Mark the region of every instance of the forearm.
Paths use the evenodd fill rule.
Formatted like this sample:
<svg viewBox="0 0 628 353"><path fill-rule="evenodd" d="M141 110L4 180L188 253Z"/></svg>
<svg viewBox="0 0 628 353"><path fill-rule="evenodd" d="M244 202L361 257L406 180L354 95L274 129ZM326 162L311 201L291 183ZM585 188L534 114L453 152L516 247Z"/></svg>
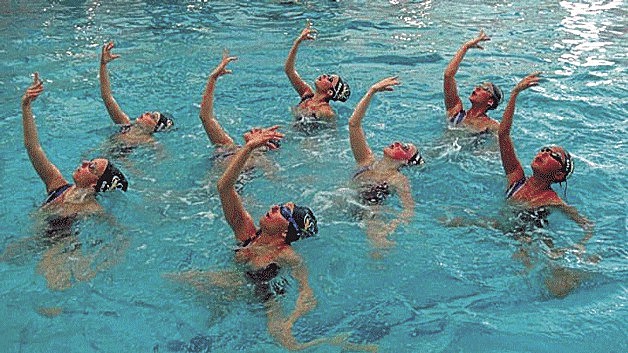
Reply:
<svg viewBox="0 0 628 353"><path fill-rule="evenodd" d="M112 93L110 80L107 68L105 63L101 62L100 65L100 83L101 97L110 116L114 123L119 124L127 124L131 121L123 114L121 109L114 98Z"/></svg>
<svg viewBox="0 0 628 353"><path fill-rule="evenodd" d="M232 158L230 163L218 182L218 190L221 192L225 190L231 189L235 189L235 185L240 174L244 168L245 165L253 150L253 148L248 145L244 145Z"/></svg>
<svg viewBox="0 0 628 353"><path fill-rule="evenodd" d="M516 100L518 95L518 91L512 91L508 104L504 111L502 119L499 125L498 133L501 139L502 136L507 137L510 135L516 104Z"/></svg>
<svg viewBox="0 0 628 353"><path fill-rule="evenodd" d="M212 74L208 79L202 98L200 114L201 119L205 120L205 119L214 117L213 108L213 100L216 82L217 78Z"/></svg>
<svg viewBox="0 0 628 353"><path fill-rule="evenodd" d="M212 144L217 145L231 145L234 143L232 139L224 130L215 118L213 110L213 102L215 86L217 78L212 74L208 80L202 99L200 115L199 116L202 122L204 128Z"/></svg>
<svg viewBox="0 0 628 353"><path fill-rule="evenodd" d="M22 103L23 124L24 136L24 144L28 155L32 165L38 175L46 185L47 188L50 188L50 183L61 177L56 169L49 161L41 146L38 136L37 128L34 121L34 117L31 108L30 102L23 102Z"/></svg>
<svg viewBox="0 0 628 353"><path fill-rule="evenodd" d="M300 42L297 38L293 44L290 50L284 66L284 70L286 74L287 74L289 78L292 74L296 73L295 68L296 59L299 45L300 45Z"/></svg>
<svg viewBox="0 0 628 353"><path fill-rule="evenodd" d="M349 135L352 152L357 163L361 164L369 162L372 158L370 149L366 140L366 136L362 126L362 120L369 105L374 92L371 89L361 100L356 107L349 121Z"/></svg>
<svg viewBox="0 0 628 353"><path fill-rule="evenodd" d="M371 88L358 103L352 115L349 120L349 127L350 131L355 128L362 130L361 122L366 113L371 101L373 96L375 92Z"/></svg>
<svg viewBox="0 0 628 353"><path fill-rule="evenodd" d="M453 78L457 72L462 61L465 55L469 48L468 43L464 43L456 53L448 65L444 72L445 78Z"/></svg>
<svg viewBox="0 0 628 353"><path fill-rule="evenodd" d="M34 118L30 104L22 100L21 106L22 108L23 122L24 144L26 148L30 158L33 160L32 156L36 150L41 149L36 126L35 127Z"/></svg>

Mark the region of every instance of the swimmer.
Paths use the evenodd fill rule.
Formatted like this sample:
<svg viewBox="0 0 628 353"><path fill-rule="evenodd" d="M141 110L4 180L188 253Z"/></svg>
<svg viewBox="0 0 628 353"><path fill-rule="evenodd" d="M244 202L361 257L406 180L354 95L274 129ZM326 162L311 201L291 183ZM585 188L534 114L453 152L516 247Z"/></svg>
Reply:
<svg viewBox="0 0 628 353"><path fill-rule="evenodd" d="M331 101L338 101L345 102L349 97L351 93L349 85L339 76L335 74L324 74L317 77L314 83L314 90L300 77L295 68L295 64L298 48L301 43L306 40L315 40L317 31L315 30L308 19L306 26L294 42L288 55L284 68L285 72L294 88L300 96L301 100L294 110L295 116L299 121L301 118L330 122L335 118L336 114L329 103Z"/></svg>
<svg viewBox="0 0 628 353"><path fill-rule="evenodd" d="M103 251L109 251L110 245L103 246L98 252L89 256L82 256L81 243L72 228L79 216L102 213L102 209L95 197L102 192L119 189L123 191L127 191L128 183L124 175L107 159L97 158L83 162L73 173L74 184L70 184L62 175L56 166L49 161L40 143L31 105L44 90L44 86L37 73L34 73L34 82L27 89L22 99L24 142L29 158L35 170L45 185L48 195L40 208L40 213L45 221L45 228L42 235L22 240L8 246L0 257L2 261L15 259L28 248L43 246L47 248L38 267L38 272L44 275L50 289L61 290L70 287L72 276L75 280L84 281L91 279L95 274L115 264L124 251L115 251L101 264L96 265L94 262Z"/></svg>
<svg viewBox="0 0 628 353"><path fill-rule="evenodd" d="M120 55L111 53L115 43L111 41L103 45L100 63L100 80L101 96L108 112L113 122L121 126L120 132L116 137L121 141L131 145L135 145L152 142L152 133L167 130L174 125L172 115L168 113L156 111L152 112L148 111L140 115L133 124L130 118L120 107L114 98L112 93L109 75L107 68L108 63L120 57Z"/></svg>
<svg viewBox="0 0 628 353"><path fill-rule="evenodd" d="M593 226L591 222L579 214L575 208L566 204L552 188L552 184L566 182L574 170L574 162L572 156L563 147L550 145L541 148L531 162L532 176L526 177L522 166L516 154L512 139L510 135L515 108L516 100L519 94L530 87L538 85L540 72L535 72L522 79L513 89L499 128L498 137L502 163L508 184L506 198L510 204L521 210L523 216L523 221L533 221L538 227L539 217L544 218L549 214L550 209L558 209L566 214L584 230L584 237L569 250L575 252L579 257L585 252L585 245L593 235ZM561 268L554 268L551 277L545 280L548 288L553 295L561 297L566 295L578 285L579 281L574 279L576 274ZM523 252L517 255L526 263L528 259L526 254ZM554 255L568 250L550 249ZM553 244L550 239L547 245L553 248Z"/></svg>
<svg viewBox="0 0 628 353"><path fill-rule="evenodd" d="M105 191L120 189L125 192L129 186L125 177L109 160L102 158L97 158L87 161L83 161L73 174L74 184L68 183L54 164L49 161L39 142L37 129L31 107L31 103L44 91L44 85L35 72L33 84L26 91L22 99L22 108L24 135L24 143L31 162L35 170L45 184L48 195L41 208L47 210L54 210L57 215L64 216L97 212L101 210L95 195Z"/></svg>
<svg viewBox="0 0 628 353"><path fill-rule="evenodd" d="M470 40L462 45L444 71L444 95L445 105L447 113L446 117L450 126L454 127L459 126L476 133L489 132L496 134L499 128L499 122L491 118L487 115L487 111L496 109L502 100L502 91L494 84L490 82L485 82L476 86L469 98L471 105L470 110L465 110L461 99L459 96L455 76L464 57L467 51L472 48L483 49L480 43L491 39L481 30L476 38Z"/></svg>
<svg viewBox="0 0 628 353"><path fill-rule="evenodd" d="M213 160L221 164L225 167L241 147L237 144L234 141L222 127L216 118L213 111L215 86L218 78L224 75L233 73L232 71L226 68L229 63L238 59L234 56L229 56L228 52L224 50L222 60L210 74L203 95L201 104L200 117L201 121L206 132L215 149ZM261 148L254 151L244 167L244 171L249 171L256 167L260 167L272 173L271 164L265 156ZM265 146L264 150L274 150L280 147L280 137L268 142ZM243 135L245 142L249 140L253 134L257 133L261 130L256 128L250 130Z"/></svg>
<svg viewBox="0 0 628 353"><path fill-rule="evenodd" d="M286 317L282 317L282 310L279 301L264 294L267 310L269 331L282 345L290 349L301 349L302 345L292 335L292 326L297 319L313 309L317 303L309 283L307 271L302 259L291 246L292 242L313 236L318 232L316 217L309 208L289 203L274 206L259 220L259 228L255 225L251 216L247 211L235 189L237 178L254 150L266 145L270 140L283 138L283 134L277 132L277 126L253 132L248 141L236 154L220 179L217 186L225 217L240 245L235 255L236 261L247 264L250 268L248 278L255 283L266 282L278 274L279 269L284 268L290 271L299 284L299 293L294 311ZM266 273L265 278L261 273Z"/></svg>
<svg viewBox="0 0 628 353"><path fill-rule="evenodd" d="M398 77L388 77L374 84L367 92L357 105L349 121L350 144L358 169L353 178L359 189L361 202L372 206L381 205L389 194L395 192L399 195L403 208L399 217L391 221L371 219L367 225L367 231L369 238L377 248L388 247L394 243L387 238L401 223L408 223L414 215L414 200L412 196L408 179L401 173L400 169L405 166L423 164L423 159L417 147L409 143L394 142L383 150L383 158L376 159L367 142L362 126L362 120L373 96L378 92L393 91L395 85L399 85Z"/></svg>

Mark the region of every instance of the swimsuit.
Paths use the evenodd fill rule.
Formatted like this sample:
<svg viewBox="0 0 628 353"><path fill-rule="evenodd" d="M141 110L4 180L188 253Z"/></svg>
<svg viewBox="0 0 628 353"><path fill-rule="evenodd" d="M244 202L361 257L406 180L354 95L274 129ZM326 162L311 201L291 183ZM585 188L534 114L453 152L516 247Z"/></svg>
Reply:
<svg viewBox="0 0 628 353"><path fill-rule="evenodd" d="M120 130L119 133L122 134L128 133L131 130L132 124L125 124L120 126Z"/></svg>
<svg viewBox="0 0 628 353"><path fill-rule="evenodd" d="M285 288L288 284L288 282L285 278L278 276L281 268L278 264L273 262L263 268L255 270L250 270L245 272L246 277L251 281L254 286L254 294L264 302L287 293ZM254 236L243 241L235 250L236 252L250 245L259 235L259 233Z"/></svg>
<svg viewBox="0 0 628 353"><path fill-rule="evenodd" d="M48 193L48 195L46 199L42 205L43 206L53 201L63 194L64 192L72 186L72 184L66 184Z"/></svg>
<svg viewBox="0 0 628 353"><path fill-rule="evenodd" d="M239 149L242 146L236 145L234 146L227 146L229 147L221 146L217 147L214 151L214 152L213 156L209 159L212 161L222 161L231 156L236 154Z"/></svg>
<svg viewBox="0 0 628 353"><path fill-rule="evenodd" d="M72 234L71 228L76 218L76 215L68 216L62 216L52 215L46 219L47 224L44 231L44 238L48 239L52 241L63 238ZM73 185L71 184L65 184L49 193L46 199L42 205L42 207L52 202L58 198Z"/></svg>
<svg viewBox="0 0 628 353"><path fill-rule="evenodd" d="M512 232L515 236L515 237L525 235L525 233L533 232L536 230L546 227L549 223L547 218L550 214L550 210L542 205L541 207L522 209L516 213L514 221L514 228ZM509 199L519 191L526 182L527 178L523 177L511 185L506 192L506 199Z"/></svg>
<svg viewBox="0 0 628 353"><path fill-rule="evenodd" d="M466 114L465 110L460 110L457 114L451 117L450 116L449 122L451 125L452 126L456 126L460 124L465 118L466 116Z"/></svg>
<svg viewBox="0 0 628 353"><path fill-rule="evenodd" d="M391 193L387 182L385 181L378 183L368 183L362 184L359 188L359 192L360 200L367 205L381 205ZM371 165L370 165L359 168L356 172L353 177L354 180L361 174L371 169Z"/></svg>

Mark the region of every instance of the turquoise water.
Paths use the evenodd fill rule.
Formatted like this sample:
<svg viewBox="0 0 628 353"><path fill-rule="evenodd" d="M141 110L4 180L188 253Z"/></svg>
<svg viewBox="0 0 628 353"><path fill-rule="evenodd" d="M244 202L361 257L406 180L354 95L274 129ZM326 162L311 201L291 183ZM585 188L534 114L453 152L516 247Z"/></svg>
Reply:
<svg viewBox="0 0 628 353"><path fill-rule="evenodd" d="M353 342L378 344L381 352L622 352L627 350L626 293L626 86L625 5L622 1L459 1L223 2L131 1L103 2L58 1L0 2L0 130L0 211L3 226L0 247L5 252L35 235L36 211L46 193L23 148L19 100L34 70L44 79L46 90L33 105L43 148L68 179L80 160L106 153L107 138L115 132L100 97L97 75L100 45L113 39L122 58L109 65L115 98L131 117L147 110L171 111L176 118L176 131L156 135L157 144L143 147L118 162L131 181L130 192L109 194L100 199L112 219L94 218L78 225L80 248L94 272L84 276L76 269L67 289L51 290L38 267L50 250L43 246L21 246L0 265L0 352L283 352L268 333L263 305L244 293L233 300L216 293L205 293L165 278L164 274L196 269L234 269L232 233L224 221L214 186L218 173L211 164L212 149L198 118L200 98L208 74L219 61L224 47L240 58L231 67L235 73L218 81L215 112L229 133L241 142L241 135L248 127L282 124L287 137L281 150L271 155L280 171L270 179L260 175L245 186L243 197L256 220L274 203L289 200L310 205L319 216L319 237L294 244L306 262L318 307L297 322L293 331L300 341L347 332ZM484 51L469 51L457 77L463 100L477 82L491 79L506 92L529 71L544 71L542 85L520 94L513 133L517 150L526 168L538 148L549 143L564 145L576 159L576 174L570 179L566 200L597 225L587 251L602 258L597 264L579 261L573 254L552 262L539 250L537 266L529 270L512 257L519 245L498 230L473 227L443 227L440 217L501 216L505 183L495 142L478 140L444 128L441 72L461 43L475 36L481 27L493 38ZM375 153L395 139L413 141L426 154L426 165L404 171L410 180L416 205L414 220L391 236L397 245L375 260L363 226L347 213L347 183L354 170L346 121L356 103L371 84L389 75L399 75L403 86L374 98L364 123ZM286 54L308 17L319 31L318 41L302 44L296 68L309 83L320 73L337 72L350 82L353 94L347 102L333 105L339 114L338 128L307 137L290 129L290 108L299 101L282 70ZM543 281L552 267L564 267L581 274L582 284L562 300L549 295ZM559 248L568 246L582 238L581 228L556 212L547 231ZM295 301L296 283L283 300L289 308ZM339 352L337 347L319 346L311 352ZM499 119L505 103L491 115ZM388 206L394 211L400 207L394 199Z"/></svg>

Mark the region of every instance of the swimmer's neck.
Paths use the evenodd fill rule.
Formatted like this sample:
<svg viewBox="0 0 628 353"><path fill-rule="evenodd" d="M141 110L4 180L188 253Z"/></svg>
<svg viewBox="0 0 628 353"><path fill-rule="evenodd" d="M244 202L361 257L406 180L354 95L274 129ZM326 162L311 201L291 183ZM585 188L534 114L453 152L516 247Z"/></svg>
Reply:
<svg viewBox="0 0 628 353"><path fill-rule="evenodd" d="M384 156L383 158L373 163L373 169L378 170L398 170L404 165L403 161L396 160L391 158L387 156Z"/></svg>
<svg viewBox="0 0 628 353"><path fill-rule="evenodd" d="M552 182L546 178L541 176L538 176L533 174L533 175L526 180L526 184L528 184L531 189L536 190L551 190L551 186Z"/></svg>
<svg viewBox="0 0 628 353"><path fill-rule="evenodd" d="M466 118L481 118L483 117L488 118L486 109L482 107L474 106L472 106L466 113Z"/></svg>

